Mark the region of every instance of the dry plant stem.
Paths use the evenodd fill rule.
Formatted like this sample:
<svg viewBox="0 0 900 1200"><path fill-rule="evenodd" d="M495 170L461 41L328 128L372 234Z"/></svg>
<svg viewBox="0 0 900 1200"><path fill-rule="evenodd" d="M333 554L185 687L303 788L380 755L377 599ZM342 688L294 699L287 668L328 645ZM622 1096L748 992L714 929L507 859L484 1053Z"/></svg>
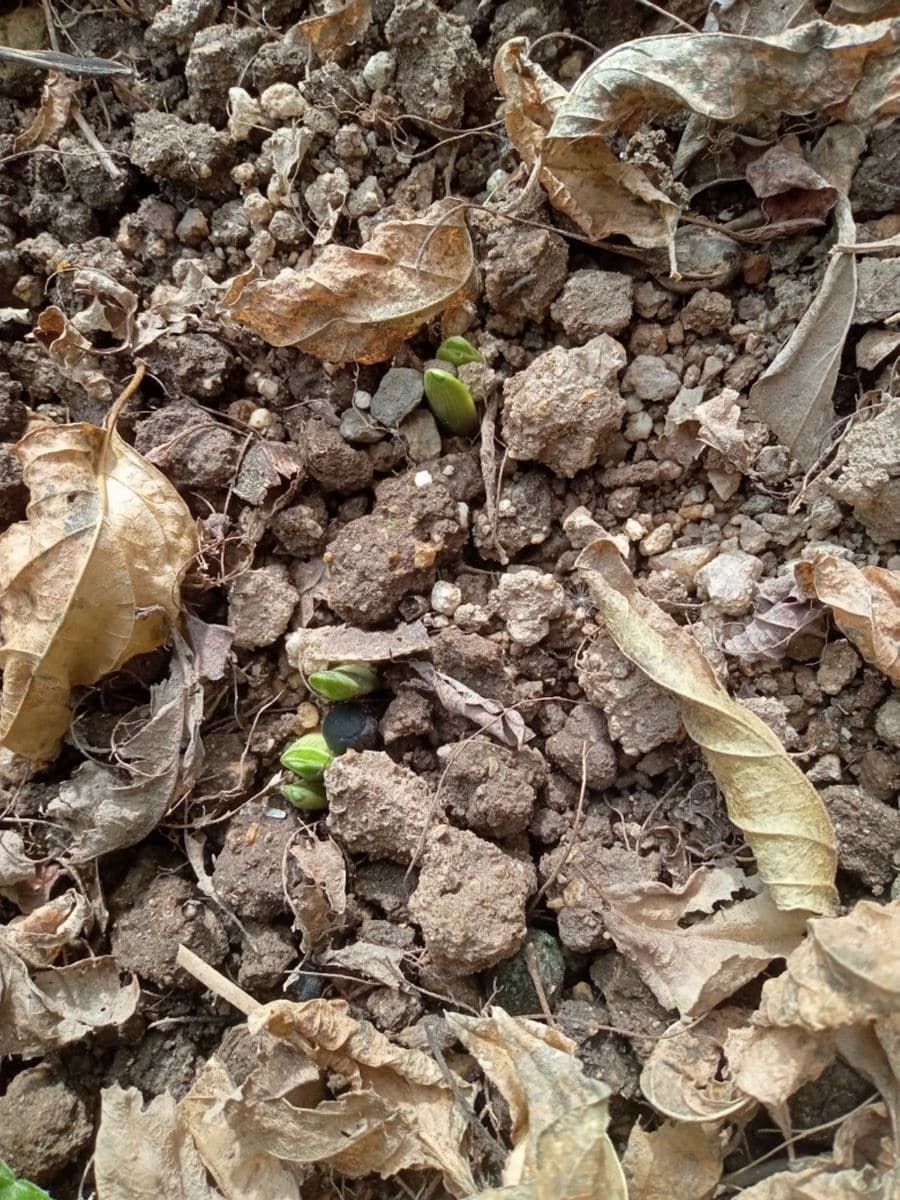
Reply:
<svg viewBox="0 0 900 1200"><path fill-rule="evenodd" d="M500 1164L505 1161L507 1154L502 1146L481 1123L471 1104L460 1091L455 1079L447 1064L435 1034L434 1023L435 1018L431 1017L424 1020L424 1029L429 1049L441 1072L455 1102L469 1123L478 1140L491 1158Z"/></svg>
<svg viewBox="0 0 900 1200"><path fill-rule="evenodd" d="M120 179L123 173L115 164L110 154L100 141L76 103L73 107L72 116L82 135L97 157L107 174L114 180Z"/></svg>
<svg viewBox="0 0 900 1200"><path fill-rule="evenodd" d="M501 565L508 564L508 557L500 543L497 519L497 494L502 474L497 472L495 434L498 405L495 397L487 403L481 426L480 466L486 494L486 513L490 530L491 543L497 552Z"/></svg>
<svg viewBox="0 0 900 1200"><path fill-rule="evenodd" d="M181 967L199 981L202 985L249 1017L261 1010L263 1006L230 980L205 962L186 946L180 943L176 957L176 965Z"/></svg>
<svg viewBox="0 0 900 1200"><path fill-rule="evenodd" d="M558 1027L550 1009L539 971L536 953L533 945L528 944L524 951L525 965L538 998L542 1013L549 1026L554 1029Z"/></svg>

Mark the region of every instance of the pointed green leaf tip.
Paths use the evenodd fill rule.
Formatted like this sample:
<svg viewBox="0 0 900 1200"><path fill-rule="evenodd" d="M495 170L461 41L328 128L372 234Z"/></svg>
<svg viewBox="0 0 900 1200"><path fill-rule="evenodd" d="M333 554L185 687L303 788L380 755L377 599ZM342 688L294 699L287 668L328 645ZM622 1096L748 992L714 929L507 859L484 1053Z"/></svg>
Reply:
<svg viewBox="0 0 900 1200"><path fill-rule="evenodd" d="M480 351L465 338L461 336L454 336L446 339L442 342L436 353L437 359L449 362L456 366L472 362L484 362L484 358Z"/></svg>
<svg viewBox="0 0 900 1200"><path fill-rule="evenodd" d="M464 436L475 433L478 428L478 417L476 407L470 391L466 384L448 372L438 369L428 369L425 373L425 394L430 408L437 421L454 434Z"/></svg>
<svg viewBox="0 0 900 1200"><path fill-rule="evenodd" d="M327 798L324 789L320 783L286 783L281 785L280 789L282 796L297 808L306 811L318 811L327 807Z"/></svg>
<svg viewBox="0 0 900 1200"><path fill-rule="evenodd" d="M307 682L312 691L325 699L333 701L343 701L352 700L375 691L380 685L380 680L377 670L364 664L344 663L334 665L328 669L311 674Z"/></svg>
<svg viewBox="0 0 900 1200"><path fill-rule="evenodd" d="M313 782L320 780L334 756L321 734L311 733L303 736L289 745L279 759L282 765L306 781Z"/></svg>

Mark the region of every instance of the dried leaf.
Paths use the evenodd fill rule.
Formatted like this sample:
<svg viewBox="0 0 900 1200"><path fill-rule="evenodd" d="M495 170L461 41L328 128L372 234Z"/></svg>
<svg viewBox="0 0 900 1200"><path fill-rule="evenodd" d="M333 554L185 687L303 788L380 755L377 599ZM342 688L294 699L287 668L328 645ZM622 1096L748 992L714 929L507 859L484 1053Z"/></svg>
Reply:
<svg viewBox="0 0 900 1200"><path fill-rule="evenodd" d="M834 910L837 901L835 831L819 795L787 754L776 734L755 715L729 698L693 637L636 590L635 582L613 543L602 539L584 550L577 562L599 612L620 650L657 684L673 694L678 703L687 733L699 746L724 796L731 820L745 833L776 908L828 913Z"/></svg>
<svg viewBox="0 0 900 1200"><path fill-rule="evenodd" d="M504 1171L504 1183L533 1185L520 1191L514 1188L482 1193L481 1200L515 1196L516 1200L535 1200L559 1196L569 1200L584 1200L597 1195L613 1200L626 1200L624 1176L606 1131L609 1090L601 1081L587 1077L574 1054L574 1044L560 1033L523 1018L512 1018L502 1008L493 1007L488 1018L469 1017L458 1013L446 1013L447 1022L504 1097L510 1111L512 1150ZM585 1177L590 1177L591 1190L583 1190ZM566 1178L567 1159L569 1169L575 1168L573 1175ZM557 1192L554 1180L564 1189ZM578 1144L579 1130L584 1139Z"/></svg>
<svg viewBox="0 0 900 1200"><path fill-rule="evenodd" d="M321 58L328 59L344 48L361 40L371 24L371 0L349 0L343 6L320 16L314 16L301 21L290 28L285 36L288 42L299 42L309 47Z"/></svg>
<svg viewBox="0 0 900 1200"><path fill-rule="evenodd" d="M788 1029L765 1029L752 1027L730 1030L725 1041L725 1053L735 1086L747 1095L767 1107L779 1122L787 1100L804 1084L817 1079L834 1058L833 1039L810 1034L795 1027Z"/></svg>
<svg viewBox="0 0 900 1200"><path fill-rule="evenodd" d="M320 965L334 967L343 971L351 971L359 974L366 978L393 989L406 988L407 982L400 967L408 953L400 947L383 946L364 941L356 941L338 950L326 950L317 957Z"/></svg>
<svg viewBox="0 0 900 1200"><path fill-rule="evenodd" d="M700 868L679 889L656 883L623 884L601 889L607 906L602 919L612 939L664 1007L677 1009L682 1016L695 1017L706 1013L762 972L772 960L787 956L804 935L805 914L779 911L766 893L738 902L684 928L680 923L689 914L710 908L699 907L695 896L700 889L709 886L709 876L728 875L722 890L713 894L718 901L747 883L715 869Z"/></svg>
<svg viewBox="0 0 900 1200"><path fill-rule="evenodd" d="M3 744L24 757L41 760L53 758L70 723L69 694L72 687L94 683L129 660L162 644L179 614L179 579L197 548L195 526L188 509L169 481L116 434L114 408L104 430L88 424L41 427L23 437L16 448L31 495L27 521L12 525L0 540L0 584L3 588L2 617L5 640L0 656L4 671L0 734Z"/></svg>
<svg viewBox="0 0 900 1200"><path fill-rule="evenodd" d="M19 884L34 878L36 863L29 858L24 849L24 842L20 834L13 830L0 830L0 890L7 894Z"/></svg>
<svg viewBox="0 0 900 1200"><path fill-rule="evenodd" d="M203 713L203 690L188 646L176 632L169 678L151 689L149 720L115 750L117 759L129 782L122 783L120 774L92 760L83 763L59 789L58 795L50 804L48 813L75 837L66 855L71 862L81 863L140 841L157 826L179 789L186 793L203 763L203 749L198 736Z"/></svg>
<svg viewBox="0 0 900 1200"><path fill-rule="evenodd" d="M900 684L900 572L869 566L859 569L851 563L832 554L820 553L810 561L803 561L795 566L795 576L802 591L830 608L836 625L856 647L865 660L879 669L895 684Z"/></svg>
<svg viewBox="0 0 900 1200"><path fill-rule="evenodd" d="M864 899L845 917L809 920L809 937L788 957L786 972L764 985L760 1005L754 1020L759 1025L794 1026L816 1032L895 1015L900 1007L900 900L882 906Z"/></svg>
<svg viewBox="0 0 900 1200"><path fill-rule="evenodd" d="M84 959L67 966L39 971L32 977L20 956L0 941L0 1055L16 1055L27 1058L45 1054L77 1040L96 1030L117 1028L134 1013L140 994L140 984L134 976L125 986L120 983L118 965L112 956Z"/></svg>
<svg viewBox="0 0 900 1200"><path fill-rule="evenodd" d="M712 121L738 123L775 110L790 114L823 113L830 120L858 121L894 110L898 54L893 21L841 28L818 20L764 39L709 32L648 37L621 44L596 59L564 98L547 86L517 40L500 49L494 77L515 115L506 117L510 136L523 156L541 154L540 178L553 205L568 215L593 239L621 232L638 246L670 246L680 210L674 200L660 191L642 166L619 159L608 145L615 136L634 133L642 124L686 111Z"/></svg>
<svg viewBox="0 0 900 1200"><path fill-rule="evenodd" d="M102 1108L94 1155L94 1174L99 1200L135 1200L139 1198L163 1197L167 1200L222 1200L221 1194L208 1184L204 1166L173 1097L166 1092L156 1096L144 1108L141 1095L135 1088L123 1089L115 1084L102 1090Z"/></svg>
<svg viewBox="0 0 900 1200"><path fill-rule="evenodd" d="M374 663L391 661L430 652L431 645L427 630L421 620L407 624L402 624L389 631L367 631L344 625L299 630L288 634L285 640L285 648L288 661L293 668L308 675L328 664L342 662Z"/></svg>
<svg viewBox="0 0 900 1200"><path fill-rule="evenodd" d="M713 1194L721 1176L724 1147L716 1126L668 1122L649 1133L636 1123L633 1127L621 1162L628 1186L629 1200L669 1200L676 1196L688 1197L692 1200L705 1200Z"/></svg>
<svg viewBox="0 0 900 1200"><path fill-rule="evenodd" d="M773 362L749 390L749 409L773 431L804 468L813 466L830 436L836 418L832 401L846 335L852 323L857 293L857 271L854 255L832 254L812 302ZM855 241L855 223L846 194L854 166L866 143L862 131L853 126L844 126L826 132L835 166L825 174L841 185L834 216L839 242Z"/></svg>
<svg viewBox="0 0 900 1200"><path fill-rule="evenodd" d="M285 482L297 479L301 482L304 469L301 448L295 445L258 439L252 444L242 458L232 489L235 495L253 505L261 505L271 489L282 486Z"/></svg>
<svg viewBox="0 0 900 1200"><path fill-rule="evenodd" d="M730 1074L722 1072L723 1045L731 1027L744 1024L745 1016L742 1010L722 1009L712 1013L699 1025L677 1033L670 1032L657 1041L643 1069L640 1082L644 1095L659 1112L680 1123L698 1123L719 1122L752 1108L754 1102L737 1088Z"/></svg>
<svg viewBox="0 0 900 1200"><path fill-rule="evenodd" d="M424 215L409 221L389 221L378 226L369 242L359 251L342 246L327 246L315 263L300 271L285 269L272 280L233 279L224 301L234 319L274 346L292 345L325 361L372 363L389 359L424 323L470 295L475 269L473 250L463 216L463 206L451 199L435 203Z"/></svg>
<svg viewBox="0 0 900 1200"><path fill-rule="evenodd" d="M722 646L726 653L737 656L749 663L781 661L790 648L792 640L800 634L820 632L823 641L825 636L823 616L825 610L819 602L802 596L794 579L789 576L780 576L762 583L756 601L755 616L741 632L724 637Z"/></svg>
<svg viewBox="0 0 900 1200"><path fill-rule="evenodd" d="M37 145L49 142L64 129L70 117L73 101L81 86L81 82L72 76L49 70L42 91L40 105L30 125L13 140L13 152L19 153Z"/></svg>
<svg viewBox="0 0 900 1200"><path fill-rule="evenodd" d="M787 28L805 23L816 18L818 14L813 0L732 0L726 5L711 5L704 24L704 31L737 34L752 36L765 36L780 33Z"/></svg>
<svg viewBox="0 0 900 1200"><path fill-rule="evenodd" d="M276 1001L250 1012L248 1022L251 1034L264 1030L317 1063L321 1069L338 1073L356 1093L375 1093L391 1110L390 1121L403 1136L379 1140L385 1156L370 1159L364 1171L379 1173L384 1179L404 1169L433 1169L441 1172L446 1187L453 1195L467 1196L475 1189L470 1169L459 1148L469 1120L453 1094L469 1096L471 1089L460 1079L454 1079L454 1091L436 1063L422 1052L397 1047L369 1023L352 1019L345 1001L315 1000L304 1003Z"/></svg>
<svg viewBox="0 0 900 1200"><path fill-rule="evenodd" d="M93 400L108 404L114 396L114 386L100 368L100 363L89 340L80 333L59 307L52 305L42 310L33 331L34 340L42 345L53 362L67 378L79 384Z"/></svg>
<svg viewBox="0 0 900 1200"><path fill-rule="evenodd" d="M414 661L409 664L412 669L434 692L438 700L449 713L461 716L475 724L487 734L504 744L520 750L534 736L517 710L506 708L497 701L483 697L463 683L433 668L431 664Z"/></svg>
<svg viewBox="0 0 900 1200"><path fill-rule="evenodd" d="M802 219L812 226L821 224L837 202L838 192L806 161L799 140L793 135L764 152L747 167L746 177L755 194L762 202L762 209L768 220L773 223Z"/></svg>
<svg viewBox="0 0 900 1200"><path fill-rule="evenodd" d="M23 917L14 920L5 927L0 927L0 941L32 967L46 967L52 965L62 949L79 937L91 915L91 903L77 891L71 889Z"/></svg>
<svg viewBox="0 0 900 1200"><path fill-rule="evenodd" d="M298 834L298 839L290 848L290 858L300 871L300 880L292 881L289 891L289 899L295 919L295 926L301 930L301 945L305 955L311 955L329 935L344 926L347 907L346 884L346 869L343 855L335 842L330 839L320 840L313 829L305 827Z"/></svg>
<svg viewBox="0 0 900 1200"><path fill-rule="evenodd" d="M813 1165L805 1165L796 1170L783 1171L770 1176L754 1186L740 1190L741 1200L896 1200L897 1189L900 1185L900 1170L880 1177L872 1167L865 1167L859 1170L834 1171L830 1159L813 1159Z"/></svg>

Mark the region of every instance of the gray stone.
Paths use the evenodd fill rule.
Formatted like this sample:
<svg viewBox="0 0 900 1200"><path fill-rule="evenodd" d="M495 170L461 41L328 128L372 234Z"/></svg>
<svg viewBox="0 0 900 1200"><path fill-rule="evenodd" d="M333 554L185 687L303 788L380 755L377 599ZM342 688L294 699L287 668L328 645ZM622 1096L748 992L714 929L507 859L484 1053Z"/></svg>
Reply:
<svg viewBox="0 0 900 1200"><path fill-rule="evenodd" d="M372 398L371 412L375 421L389 428L398 428L403 418L407 416L421 403L424 393L424 377L420 371L410 368L390 368L385 374Z"/></svg>
<svg viewBox="0 0 900 1200"><path fill-rule="evenodd" d="M399 432L405 439L409 455L413 462L419 463L426 462L439 456L442 450L442 441L440 432L432 415L426 408L419 408L408 415L401 424Z"/></svg>
<svg viewBox="0 0 900 1200"><path fill-rule="evenodd" d="M373 423L368 415L355 408L349 408L342 414L340 422L340 432L342 437L349 442L366 445L375 443L385 438L385 432Z"/></svg>

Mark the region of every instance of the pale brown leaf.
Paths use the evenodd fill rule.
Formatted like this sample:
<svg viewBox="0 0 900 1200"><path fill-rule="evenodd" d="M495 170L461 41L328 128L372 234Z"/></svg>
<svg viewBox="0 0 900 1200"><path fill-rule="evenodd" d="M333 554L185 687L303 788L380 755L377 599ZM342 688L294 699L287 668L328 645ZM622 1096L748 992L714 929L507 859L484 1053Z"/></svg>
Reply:
<svg viewBox="0 0 900 1200"><path fill-rule="evenodd" d="M227 293L224 301L234 319L274 346L292 345L325 361L372 363L387 360L427 321L470 295L475 272L474 255L460 203L445 199L433 205L425 214L408 221L389 221L379 225L369 241L359 250L341 246L327 246L318 259L303 270L284 269L272 280L237 278Z"/></svg>
<svg viewBox="0 0 900 1200"><path fill-rule="evenodd" d="M854 255L832 254L811 304L767 370L750 388L749 410L766 424L804 467L812 467L830 438L836 417L832 401L844 343L855 313L857 289L857 269ZM821 157L827 160L830 169L824 172L838 187L839 195L834 212L838 241L854 242L856 225L847 195L855 164L865 145L865 137L858 127L847 125L826 131Z"/></svg>
<svg viewBox="0 0 900 1200"><path fill-rule="evenodd" d="M721 1176L724 1147L717 1128L711 1125L685 1124L668 1121L649 1133L636 1123L633 1127L621 1162L628 1186L628 1200L670 1200L679 1196L696 1200L705 1200L713 1194Z"/></svg>
<svg viewBox="0 0 900 1200"><path fill-rule="evenodd" d="M141 1095L135 1088L122 1089L117 1083L102 1091L101 1118L96 1141L93 1166L99 1200L149 1200L163 1197L167 1200L222 1200L221 1194L207 1182L204 1166L173 1097L165 1092L155 1097L144 1108Z"/></svg>
<svg viewBox="0 0 900 1200"><path fill-rule="evenodd" d="M330 839L320 840L312 828L306 827L300 831L289 852L291 862L297 867L289 889L289 899L297 927L301 933L301 946L306 955L312 954L331 934L344 927L347 907L346 884L346 868L343 855L335 842Z"/></svg>
<svg viewBox="0 0 900 1200"><path fill-rule="evenodd" d="M830 1158L813 1159L813 1165L805 1165L796 1170L779 1172L740 1192L741 1200L896 1200L897 1190L900 1185L900 1169L883 1176L869 1165L857 1170L834 1170Z"/></svg>
<svg viewBox="0 0 900 1200"><path fill-rule="evenodd" d="M755 605L755 615L742 631L723 637L722 646L726 653L737 656L749 663L781 661L798 635L819 633L821 642L825 638L824 619L825 608L816 600L802 596L794 579L788 575L764 581L760 586Z"/></svg>
<svg viewBox="0 0 900 1200"><path fill-rule="evenodd" d="M831 1038L814 1035L794 1027L787 1029L766 1029L751 1026L730 1030L725 1041L725 1054L736 1087L769 1109L777 1121L787 1100L804 1084L817 1079L834 1058L834 1046Z"/></svg>
<svg viewBox="0 0 900 1200"><path fill-rule="evenodd" d="M32 977L20 956L0 941L0 1055L39 1056L78 1040L98 1029L115 1029L134 1013L140 994L140 984L134 976L124 985L120 983L118 965L111 956L84 959L67 966L38 971Z"/></svg>
<svg viewBox="0 0 900 1200"><path fill-rule="evenodd" d="M731 1029L745 1025L748 1014L741 1010L727 1008L713 1011L700 1024L679 1032L672 1030L658 1040L644 1066L640 1082L644 1095L659 1112L679 1123L698 1123L719 1122L752 1108L754 1101L736 1087L730 1074L722 1072L723 1045Z"/></svg>
<svg viewBox="0 0 900 1200"><path fill-rule="evenodd" d="M545 1196L559 1196L569 1200L585 1200L592 1195L601 1195L611 1200L625 1200L626 1192L620 1164L606 1132L609 1089L601 1081L587 1077L574 1054L574 1044L558 1032L523 1018L513 1018L500 1007L493 1007L488 1018L476 1018L457 1013L446 1013L448 1023L504 1097L510 1111L512 1150L504 1171L504 1182L511 1185L532 1185L521 1193L522 1200L541 1200ZM503 1190L483 1193L482 1200L508 1194ZM584 1190L586 1180L593 1178L593 1192Z"/></svg>
<svg viewBox="0 0 900 1200"><path fill-rule="evenodd" d="M428 653L431 647L430 638L421 620L406 624L400 624L393 629L384 631L368 631L345 625L301 629L287 635L285 641L286 656L290 665L308 675L326 665L343 662L373 663L394 661L414 655Z"/></svg>
<svg viewBox="0 0 900 1200"><path fill-rule="evenodd" d="M318 961L324 966L330 966L344 972L353 972L392 989L405 988L408 983L400 967L408 953L400 947L383 946L369 942L358 940L337 950L326 950L319 954Z"/></svg>
<svg viewBox="0 0 900 1200"><path fill-rule="evenodd" d="M770 222L807 219L811 226L822 223L837 201L838 193L803 156L801 144L794 134L765 151L748 166L746 173L747 180L756 195L762 201L761 208Z"/></svg>
<svg viewBox="0 0 900 1200"><path fill-rule="evenodd" d="M140 841L156 827L179 790L184 793L189 789L204 760L199 734L203 713L203 688L195 668L192 651L176 631L173 636L173 654L168 678L151 689L149 718L115 748L119 770L106 768L92 759L82 764L60 787L49 807L49 814L69 831L74 839L65 856L72 862L81 863Z"/></svg>
<svg viewBox="0 0 900 1200"><path fill-rule="evenodd" d="M0 583L3 587L2 620L5 641L0 657L4 672L0 740L19 755L38 760L53 759L70 724L69 693L73 687L94 683L132 658L162 645L179 614L179 582L198 545L190 511L168 480L116 434L114 409L104 430L88 424L41 427L26 435L16 447L31 494L27 520L11 527L0 540Z"/></svg>
<svg viewBox="0 0 900 1200"><path fill-rule="evenodd" d="M890 1016L900 1010L900 900L882 906L864 899L846 917L809 920L809 936L788 958L785 973L765 983L755 1022L761 1025L794 1026L816 1032Z"/></svg>
<svg viewBox="0 0 900 1200"><path fill-rule="evenodd" d="M775 733L753 713L729 698L693 637L636 590L635 582L613 543L601 539L583 552L577 563L605 625L621 651L655 682L675 696L688 734L699 746L724 796L731 820L745 833L776 908L828 913L834 910L837 898L835 833L826 809L818 794L788 755Z"/></svg>
<svg viewBox="0 0 900 1200"><path fill-rule="evenodd" d="M434 692L438 700L447 712L464 717L500 742L516 749L520 749L535 736L516 709L507 708L491 698L484 697L456 679L434 669L431 664L414 661L410 663L412 669Z"/></svg>
<svg viewBox="0 0 900 1200"><path fill-rule="evenodd" d="M46 967L52 965L62 949L69 945L80 936L91 915L91 904L80 892L70 889L61 895L53 898L27 915L13 920L9 925L0 928L0 940L30 967Z"/></svg>
<svg viewBox="0 0 900 1200"><path fill-rule="evenodd" d="M83 82L71 75L49 70L43 87L39 107L29 126L16 136L13 142L13 153L20 153L34 146L51 141L68 124L74 99Z"/></svg>
<svg viewBox="0 0 900 1200"><path fill-rule="evenodd" d="M767 892L736 903L684 928L681 923L688 914L703 910L692 896L702 885L704 875L717 875L716 869L699 868L683 887L671 888L659 883L623 884L601 889L606 905L603 922L614 941L664 1007L677 1008L681 1015L695 1017L706 1013L762 972L772 960L788 956L803 936L805 921L804 913L778 911ZM716 899L722 899L743 885L730 877Z"/></svg>
<svg viewBox="0 0 900 1200"><path fill-rule="evenodd" d="M298 42L309 47L321 58L327 59L332 57L343 48L359 41L365 34L371 22L371 0L349 0L343 6L319 16L313 16L299 22L290 28L285 36L289 42Z"/></svg>
<svg viewBox="0 0 900 1200"><path fill-rule="evenodd" d="M103 403L109 403L115 394L113 385L100 368L100 360L94 351L90 341L75 326L58 306L52 305L42 310L33 331L34 340L42 345L53 362L65 376L80 385L93 400Z"/></svg>
<svg viewBox="0 0 900 1200"><path fill-rule="evenodd" d="M859 569L848 561L827 553L819 553L811 561L803 561L795 566L795 576L804 594L813 597L830 608L836 625L856 647L865 660L880 670L895 684L900 684L900 572L869 566Z"/></svg>

